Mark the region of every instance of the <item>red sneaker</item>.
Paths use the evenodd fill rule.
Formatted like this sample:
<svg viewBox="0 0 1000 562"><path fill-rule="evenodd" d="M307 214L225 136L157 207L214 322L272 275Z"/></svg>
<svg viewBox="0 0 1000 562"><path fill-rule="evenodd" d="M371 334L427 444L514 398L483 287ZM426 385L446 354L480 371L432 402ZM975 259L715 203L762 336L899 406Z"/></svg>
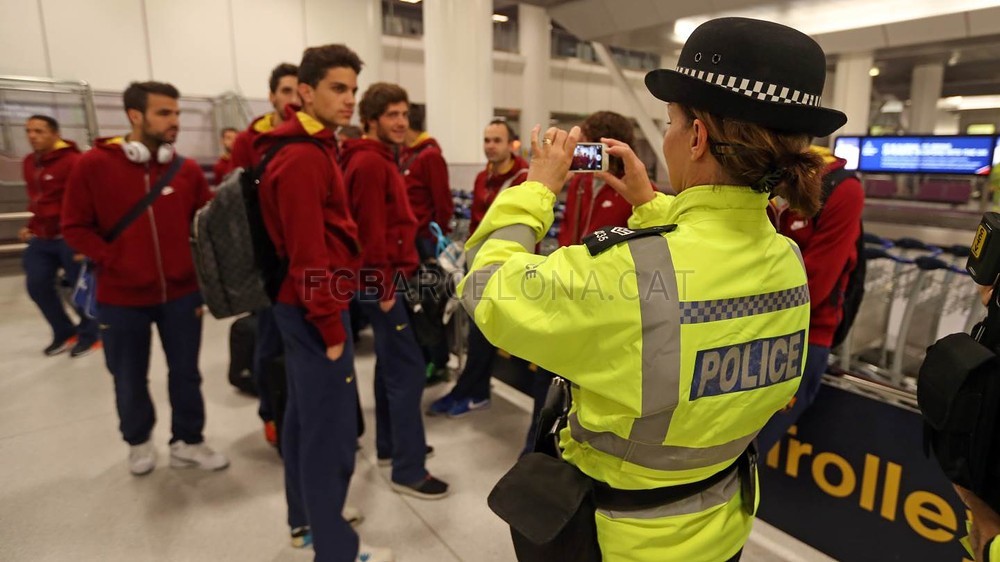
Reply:
<svg viewBox="0 0 1000 562"><path fill-rule="evenodd" d="M276 447L278 444L278 437L276 425L274 421L268 421L264 423L264 435L267 442L272 446Z"/></svg>

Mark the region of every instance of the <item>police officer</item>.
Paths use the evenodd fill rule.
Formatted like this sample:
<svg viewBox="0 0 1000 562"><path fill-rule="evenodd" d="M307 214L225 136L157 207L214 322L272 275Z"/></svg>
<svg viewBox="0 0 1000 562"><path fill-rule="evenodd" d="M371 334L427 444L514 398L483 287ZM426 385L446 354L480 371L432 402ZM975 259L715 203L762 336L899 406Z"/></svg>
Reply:
<svg viewBox="0 0 1000 562"><path fill-rule="evenodd" d="M721 18L700 25L684 46L676 70L658 69L645 76L648 90L667 104L668 126L662 145L676 197L653 192L640 160L623 142L602 139L626 165L624 179L604 178L635 207L628 227L595 231L582 245L562 248L546 258L530 253L552 224L554 207L581 131L549 129L540 141L532 134L532 160L526 183L501 194L468 244L471 269L459 290L463 303L489 341L572 382L572 406L560 442L563 459L593 480L596 492L596 545L605 562L682 560L688 562L737 560L751 529L756 503L752 442L764 423L792 397L798 387L807 348L810 306L806 275L796 244L774 230L765 213L770 195L780 195L806 217L816 213L819 204L821 159L807 150L811 136L827 136L847 122L844 114L820 107L826 67L824 52L809 36L779 24L741 18Z"/></svg>

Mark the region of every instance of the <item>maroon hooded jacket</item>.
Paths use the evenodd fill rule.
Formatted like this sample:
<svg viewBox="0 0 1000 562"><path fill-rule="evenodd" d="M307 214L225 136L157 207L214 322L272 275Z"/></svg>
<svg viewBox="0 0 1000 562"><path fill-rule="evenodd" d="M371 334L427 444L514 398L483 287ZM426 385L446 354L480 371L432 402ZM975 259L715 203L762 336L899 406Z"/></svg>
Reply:
<svg viewBox="0 0 1000 562"><path fill-rule="evenodd" d="M504 174L493 174L492 164L488 164L486 169L480 172L477 176L474 184L469 231L469 237L473 234L500 191L506 187L516 186L525 181L527 177L528 164L522 157L514 155L512 168Z"/></svg>
<svg viewBox="0 0 1000 562"><path fill-rule="evenodd" d="M605 226L618 226L627 227L633 208L617 191L608 185L602 185L595 195L593 187L596 178L590 173L575 174L567 188L567 197L564 218L558 236L560 246L581 244L583 237Z"/></svg>
<svg viewBox="0 0 1000 562"><path fill-rule="evenodd" d="M361 289L375 292L381 302L394 299L394 279L397 274L407 277L411 276L419 264L415 241L417 222L410 207L403 178L388 147L381 142L369 139L346 139L343 144L341 162L354 216L358 224L359 236L363 249L363 272L361 276Z"/></svg>
<svg viewBox="0 0 1000 562"><path fill-rule="evenodd" d="M448 168L439 145L435 140L424 133L413 146L406 148L402 153L400 159L400 169L404 175L409 202L418 224L417 236L433 239L429 226L431 221L435 221L446 235L449 231L449 223L454 213L454 206L449 184Z"/></svg>
<svg viewBox="0 0 1000 562"><path fill-rule="evenodd" d="M256 148L255 142L258 137L275 129L274 118L274 113L270 112L254 119L246 129L238 134L233 144L230 170L240 167L247 169L258 164L262 155ZM292 110L289 116L293 115L297 108L289 106Z"/></svg>
<svg viewBox="0 0 1000 562"><path fill-rule="evenodd" d="M110 245L102 238L136 204L143 198L170 166L153 160L146 164L133 163L127 159L121 147L122 137L98 139L94 148L80 157L68 180L62 212L62 230L68 245L97 263L97 302L108 305L138 307L162 304L198 291L199 287L194 269L189 242L190 227L195 213L211 199L212 195L199 165L192 159L186 160L168 185L144 214L140 216Z"/></svg>
<svg viewBox="0 0 1000 562"><path fill-rule="evenodd" d="M848 178L840 183L825 202L819 215L811 219L805 218L791 210L775 213L773 207L768 207L773 219L776 213L777 230L797 243L801 251L805 265L810 293L811 311L809 338L810 344L828 347L832 344L834 334L842 316L842 303L849 274L858 261L856 242L860 234L862 212L864 204L864 192L861 183L855 178ZM847 163L842 159L836 159L828 163L825 174L841 168Z"/></svg>
<svg viewBox="0 0 1000 562"><path fill-rule="evenodd" d="M271 131L260 135L254 143L258 161L275 143L287 138L311 136L326 145L325 154L314 143L304 142L290 144L278 151L268 165L261 180L260 199L263 218L269 235L280 257L289 259L288 272L277 297L278 302L306 309L306 317L319 331L327 347L343 343L347 337L341 318L341 312L347 309L357 284L356 280L360 252L357 240L357 227L350 214L349 203L342 176L336 162L336 138L333 132L305 113L299 112Z"/></svg>
<svg viewBox="0 0 1000 562"><path fill-rule="evenodd" d="M77 145L71 141L59 139L52 151L42 155L30 154L24 158L22 168L29 201L27 210L33 214L26 227L36 236L43 239L54 239L61 235L60 223L63 199L67 181L71 171L81 155Z"/></svg>

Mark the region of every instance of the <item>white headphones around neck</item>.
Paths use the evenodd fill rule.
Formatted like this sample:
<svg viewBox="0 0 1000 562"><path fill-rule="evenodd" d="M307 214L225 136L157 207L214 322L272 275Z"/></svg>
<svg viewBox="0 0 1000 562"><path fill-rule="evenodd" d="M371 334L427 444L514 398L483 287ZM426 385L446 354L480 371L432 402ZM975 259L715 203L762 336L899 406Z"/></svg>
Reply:
<svg viewBox="0 0 1000 562"><path fill-rule="evenodd" d="M128 160L135 163L142 164L149 162L151 158L150 151L146 145L137 141L131 141L125 138L122 143L122 149ZM157 151L157 162L161 164L169 163L173 159L175 151L172 144L165 143L160 145Z"/></svg>

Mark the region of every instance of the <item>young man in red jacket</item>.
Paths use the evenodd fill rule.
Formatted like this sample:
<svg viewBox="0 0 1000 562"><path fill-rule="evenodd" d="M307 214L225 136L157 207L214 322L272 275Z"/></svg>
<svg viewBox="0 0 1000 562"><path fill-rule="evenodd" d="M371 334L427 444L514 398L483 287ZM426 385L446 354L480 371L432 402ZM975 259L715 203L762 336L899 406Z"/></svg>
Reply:
<svg viewBox="0 0 1000 562"><path fill-rule="evenodd" d="M375 83L370 86L361 99L359 111L365 138L344 141L341 162L363 250L361 285L357 298L361 307L371 322L375 337L376 364L375 370L376 426L377 456L381 461L392 465L392 486L397 492L424 499L437 499L448 495L448 485L430 475L425 467L425 458L431 450L426 444L420 404L425 381L423 357L412 328L402 296L397 294L397 283L411 277L418 265L418 257L414 241L417 225L408 201L404 180L395 163L393 151L404 142L408 121L408 98L405 90L395 84Z"/></svg>
<svg viewBox="0 0 1000 562"><path fill-rule="evenodd" d="M289 264L272 311L284 343L288 393L282 438L288 518L295 547L313 543L317 561L392 561L391 551L360 546L356 533L342 516L350 478L354 470L357 441L357 397L348 305L356 288L360 254L357 226L351 216L349 200L336 160L337 142L333 130L348 123L354 111L357 77L362 65L358 55L342 44L307 48L299 67L298 88L303 110L290 115L281 125L254 141L259 157L277 149L262 178L259 197L265 225L279 256ZM300 139L279 149L279 143Z"/></svg>
<svg viewBox="0 0 1000 562"><path fill-rule="evenodd" d="M231 161L232 167L252 168L259 163L261 155L254 146L254 142L259 136L269 132L284 123L286 116L301 104L298 92L298 66L288 63L281 63L272 69L269 79L269 98L273 111L257 118L243 131L238 134L234 142ZM282 355L283 351L282 340L275 323L273 310L269 307L256 312L257 322L257 331L254 349L253 370L254 381L257 387L259 399L258 414L264 425L263 430L266 441L273 446L278 444L277 428L274 419L275 408L271 403L271 393L264 367L269 361Z"/></svg>
<svg viewBox="0 0 1000 562"><path fill-rule="evenodd" d="M261 156L255 148L254 143L257 137L276 128L283 123L290 106L300 106L300 101L297 88L298 80L298 66L288 63L281 63L272 69L269 80L269 101L273 107L273 111L254 119L246 129L238 134L233 146L232 157L233 167L241 167L248 168L257 164Z"/></svg>
<svg viewBox="0 0 1000 562"><path fill-rule="evenodd" d="M154 407L147 388L152 324L156 324L169 369L168 376L172 414L170 448L171 466L216 470L228 467L228 459L202 443L205 418L198 359L201 342L203 305L189 247L190 226L195 212L210 200L211 192L198 164L186 159L159 197L110 244L104 237L157 183L177 157L172 146L179 129L178 91L172 85L158 82L132 83L124 93L124 104L132 129L128 136L98 139L94 148L80 158L68 181L62 215L62 229L68 243L96 264L98 315L107 365L114 378L117 408L123 437L130 446L130 471L138 476L154 470L157 452L150 440L155 420Z"/></svg>
<svg viewBox="0 0 1000 562"><path fill-rule="evenodd" d="M808 352L800 386L789 407L775 414L758 435L758 446L762 454L766 454L784 435L814 400L820 389L822 376L826 370L834 334L841 320L844 294L850 273L857 264L857 240L861 233L861 220L864 203L864 190L856 176L849 176L836 185L824 202L819 214L814 217L806 217L797 213L783 201L773 200L768 210L779 232L795 241L800 248L807 274L811 308ZM822 156L827 165L824 173L829 174L844 167L847 161L833 156L828 149L813 146L812 150Z"/></svg>
<svg viewBox="0 0 1000 562"><path fill-rule="evenodd" d="M60 226L60 217L67 178L81 154L75 143L59 138L59 123L50 116L34 115L26 121L26 133L33 152L24 158L22 169L27 188L29 203L28 210L33 214L27 225L19 231L19 239L27 244L23 259L28 293L52 328L53 340L43 351L46 356L54 356L71 348L70 355L75 358L86 355L99 347L97 323L77 310L81 322L75 326L68 316L56 288L58 284L58 272L61 267L67 280L74 283L79 275L81 256L73 251L63 238Z"/></svg>
<svg viewBox="0 0 1000 562"><path fill-rule="evenodd" d="M236 129L231 127L227 127L222 130L220 138L221 144L223 149L223 153L213 167L213 173L214 181L216 185L222 182L226 175L235 168L232 157L232 153L235 140L240 132Z"/></svg>
<svg viewBox="0 0 1000 562"><path fill-rule="evenodd" d="M404 147L400 152L399 167L405 178L408 198L417 221L417 235L416 244L419 257L424 262L436 262L437 237L430 231L430 222L436 222L444 234L450 233L449 223L454 213L454 207L449 182L447 165L437 141L425 131L425 106L412 104L409 107L409 120ZM439 336L439 345L423 348L429 383L448 380L447 366L449 354L446 337L442 330Z"/></svg>
<svg viewBox="0 0 1000 562"><path fill-rule="evenodd" d="M628 220L632 213L632 206L597 174L591 173L579 173L574 175L566 191L567 195L564 218L558 236L559 246L566 246L580 244L585 236L602 227L609 226L620 226L627 227ZM588 116L581 126L584 142L600 142L600 138L610 138L622 141L631 146L635 140L632 123L622 115L608 111L601 111ZM619 178L624 176L624 167L620 158L611 156L607 172Z"/></svg>
<svg viewBox="0 0 1000 562"><path fill-rule="evenodd" d="M484 134L484 151L488 161L486 169L479 173L475 181L470 226L470 237L501 190L521 184L527 177L528 163L514 153L513 143L515 139L514 131L506 121L495 120L486 127ZM492 345L472 322L468 338L468 360L456 384L449 393L433 403L428 410L428 415L447 415L454 418L463 416L471 412L488 408L491 404L490 383L493 362L497 354L497 348Z"/></svg>

